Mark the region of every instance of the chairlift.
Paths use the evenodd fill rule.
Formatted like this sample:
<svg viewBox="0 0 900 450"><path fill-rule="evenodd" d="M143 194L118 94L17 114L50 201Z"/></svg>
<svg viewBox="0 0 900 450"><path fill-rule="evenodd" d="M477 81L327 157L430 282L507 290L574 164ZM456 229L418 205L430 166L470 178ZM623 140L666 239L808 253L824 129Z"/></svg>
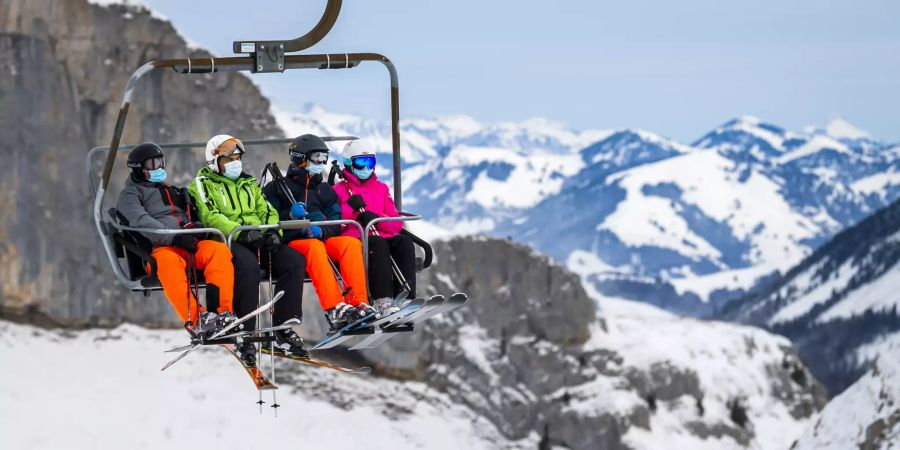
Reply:
<svg viewBox="0 0 900 450"><path fill-rule="evenodd" d="M93 219L105 253L118 280L129 290L145 294L163 289L155 275L155 262L146 249L141 234L198 234L211 233L230 246L236 231L252 229L264 230L305 228L314 225L341 224L360 228L361 236L369 236L369 231L377 222L421 220L420 216L402 210L402 195L399 123L399 86L396 68L388 58L378 53L293 54L311 47L321 40L332 28L340 11L342 0L328 0L324 13L313 29L299 38L287 41L242 40L233 42L233 51L242 56L152 60L139 68L131 75L125 89L110 145L91 149L87 154L85 162L90 186L95 193L93 204ZM113 207L106 211L108 217L104 217L104 200L118 152L129 152L137 145L120 143L135 90L146 75L157 70L170 69L182 75L247 71L251 74L278 73L296 69L347 70L357 67L364 62L378 62L388 70L390 85L393 195L400 217L375 219L365 227L352 220L324 221L292 220L273 225L242 226L227 236L217 229L207 228L178 230L138 228L129 226ZM405 231L411 237L424 256L416 258L416 272L431 266L433 253L429 243ZM405 327L398 327L394 330L367 330L365 334L379 333L365 342L378 344L400 331L412 331L412 321ZM163 149L186 150L205 147L205 142L187 143L159 143ZM289 143L292 139L242 140L245 147ZM106 154L105 163L101 174L95 173L94 164L96 156ZM355 136L323 136L323 141L330 142L353 140ZM208 343L192 341L192 347L202 344L227 343L218 338ZM464 294L455 294L457 299L454 308L466 301ZM362 239L364 258L368 256L368 239ZM254 342L270 342L271 338L252 336ZM256 382L261 381L259 369L250 375ZM332 339L326 349L344 340ZM201 279L197 288L205 288ZM426 304L425 300L418 300L418 305ZM321 365L318 361L308 360L314 364ZM259 389L267 389L257 383Z"/></svg>

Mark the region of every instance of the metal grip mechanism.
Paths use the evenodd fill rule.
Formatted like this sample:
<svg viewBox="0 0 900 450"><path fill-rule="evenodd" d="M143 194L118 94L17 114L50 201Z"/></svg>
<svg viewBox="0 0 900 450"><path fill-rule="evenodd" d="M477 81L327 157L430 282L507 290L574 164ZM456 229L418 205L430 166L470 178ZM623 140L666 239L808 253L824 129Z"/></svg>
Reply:
<svg viewBox="0 0 900 450"><path fill-rule="evenodd" d="M255 59L253 73L281 72L285 71L285 53L297 52L311 47L320 41L333 27L339 14L342 4L342 0L328 0L324 13L316 25L306 34L296 39L285 41L270 41L242 40L233 42L233 52L239 54L248 54Z"/></svg>

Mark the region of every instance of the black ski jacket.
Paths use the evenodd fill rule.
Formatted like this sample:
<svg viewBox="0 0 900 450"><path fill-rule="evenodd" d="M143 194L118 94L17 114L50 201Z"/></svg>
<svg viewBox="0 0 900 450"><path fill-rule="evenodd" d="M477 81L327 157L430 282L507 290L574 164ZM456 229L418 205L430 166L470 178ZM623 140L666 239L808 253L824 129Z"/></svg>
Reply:
<svg viewBox="0 0 900 450"><path fill-rule="evenodd" d="M323 181L321 174L310 174L304 169L291 165L288 170L285 180L295 200L306 203L310 221L335 220L341 220L341 209L339 199L332 186ZM275 182L271 181L263 189L264 194L269 202L277 209L281 220L291 220L289 215L292 206L289 200L276 186ZM323 240L340 235L341 229L339 225L321 226ZM285 241L290 241L303 238L303 230L284 230Z"/></svg>

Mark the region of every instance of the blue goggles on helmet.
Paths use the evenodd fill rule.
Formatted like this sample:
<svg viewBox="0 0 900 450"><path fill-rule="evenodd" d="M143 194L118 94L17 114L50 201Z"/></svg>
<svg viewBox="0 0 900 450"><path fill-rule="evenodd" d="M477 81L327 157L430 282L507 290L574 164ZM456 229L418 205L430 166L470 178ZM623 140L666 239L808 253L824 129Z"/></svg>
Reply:
<svg viewBox="0 0 900 450"><path fill-rule="evenodd" d="M351 163L352 167L359 170L366 169L374 169L376 164L376 157L373 155L361 155L352 158Z"/></svg>

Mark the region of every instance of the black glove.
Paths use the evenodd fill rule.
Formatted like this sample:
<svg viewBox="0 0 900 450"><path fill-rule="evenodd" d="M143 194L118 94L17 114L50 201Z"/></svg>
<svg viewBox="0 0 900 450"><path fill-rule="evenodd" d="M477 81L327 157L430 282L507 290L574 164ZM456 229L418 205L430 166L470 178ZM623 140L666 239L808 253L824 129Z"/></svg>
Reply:
<svg viewBox="0 0 900 450"><path fill-rule="evenodd" d="M280 234L276 231L269 231L264 234L262 247L266 250L272 253L275 253L281 249L284 241Z"/></svg>
<svg viewBox="0 0 900 450"><path fill-rule="evenodd" d="M365 211L357 214L356 221L364 228L373 220L378 218L378 215L369 211Z"/></svg>
<svg viewBox="0 0 900 450"><path fill-rule="evenodd" d="M358 211L367 206L365 202L359 194L354 194L348 199L347 203L354 211Z"/></svg>
<svg viewBox="0 0 900 450"><path fill-rule="evenodd" d="M263 232L259 230L245 230L240 232L236 240L239 243L253 250L258 249L263 245L263 241L264 237Z"/></svg>
<svg viewBox="0 0 900 450"><path fill-rule="evenodd" d="M191 235L182 234L178 234L173 237L172 242L173 246L183 249L191 253L195 253L198 248L198 239Z"/></svg>

